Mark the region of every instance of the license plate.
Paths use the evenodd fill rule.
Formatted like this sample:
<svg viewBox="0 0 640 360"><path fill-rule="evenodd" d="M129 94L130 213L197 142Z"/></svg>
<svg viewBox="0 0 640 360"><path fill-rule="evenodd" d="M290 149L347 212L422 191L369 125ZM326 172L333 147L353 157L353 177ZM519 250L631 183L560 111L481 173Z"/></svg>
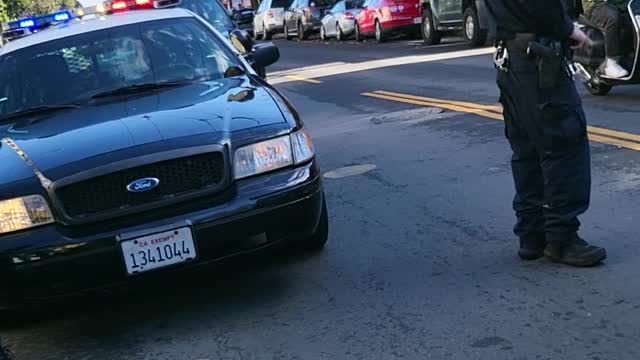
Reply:
<svg viewBox="0 0 640 360"><path fill-rule="evenodd" d="M418 24L422 23L422 19L421 17L417 17L413 19L414 24Z"/></svg>
<svg viewBox="0 0 640 360"><path fill-rule="evenodd" d="M197 257L191 229L187 227L177 229L133 239L121 242L121 247L126 266L127 272L131 275L188 261L193 260Z"/></svg>

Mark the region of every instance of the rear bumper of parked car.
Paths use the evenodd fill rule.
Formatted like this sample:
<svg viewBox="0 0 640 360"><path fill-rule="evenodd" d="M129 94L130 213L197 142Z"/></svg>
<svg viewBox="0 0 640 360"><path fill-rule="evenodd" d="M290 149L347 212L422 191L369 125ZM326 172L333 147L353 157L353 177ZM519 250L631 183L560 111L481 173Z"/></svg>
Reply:
<svg viewBox="0 0 640 360"><path fill-rule="evenodd" d="M319 168L315 160L307 165L253 178L237 181L232 190L233 194L230 201L218 203L209 208L122 228L117 228L96 233L74 234L75 230L49 226L33 229L32 231L6 235L0 239L0 277L2 281L2 290L0 294L0 307L10 307L33 300L40 301L151 278L162 278L171 272L219 261L237 255L245 254L284 242L302 241L310 238L317 228L321 217L324 199ZM135 233L156 233L155 229L167 228L177 228L187 226L191 227L198 255L195 261L159 269L133 276L127 275L121 250L117 238L120 234Z"/></svg>
<svg viewBox="0 0 640 360"><path fill-rule="evenodd" d="M420 23L414 23L418 17L407 17L405 18L395 18L381 21L381 25L382 29L386 32L391 32L395 33L418 30L420 29Z"/></svg>
<svg viewBox="0 0 640 360"><path fill-rule="evenodd" d="M280 18L281 19L274 18L270 18L272 19L267 19L264 24L268 32L281 32L283 31L283 27L284 19Z"/></svg>

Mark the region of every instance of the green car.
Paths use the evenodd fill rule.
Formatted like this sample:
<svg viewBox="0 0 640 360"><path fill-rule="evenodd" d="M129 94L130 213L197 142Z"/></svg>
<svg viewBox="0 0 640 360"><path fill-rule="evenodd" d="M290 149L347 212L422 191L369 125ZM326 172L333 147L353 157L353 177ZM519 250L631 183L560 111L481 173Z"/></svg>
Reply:
<svg viewBox="0 0 640 360"><path fill-rule="evenodd" d="M486 45L489 24L488 15L485 5L484 0L421 0L422 12L422 36L426 45L432 45L439 44L443 36L446 35L463 31L467 43L471 46L476 47Z"/></svg>

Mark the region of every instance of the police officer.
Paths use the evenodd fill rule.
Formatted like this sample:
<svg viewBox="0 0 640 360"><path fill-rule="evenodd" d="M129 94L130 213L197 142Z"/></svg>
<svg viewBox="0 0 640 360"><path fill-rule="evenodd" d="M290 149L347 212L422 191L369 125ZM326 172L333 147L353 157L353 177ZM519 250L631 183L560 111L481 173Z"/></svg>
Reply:
<svg viewBox="0 0 640 360"><path fill-rule="evenodd" d="M572 23L561 0L485 0L492 22L492 35L496 42L497 82L501 92L500 101L504 107L505 133L513 152L511 161L516 193L513 205L518 220L513 232L520 238L519 254L522 259L531 260L545 256L552 261L575 266L593 266L606 258L606 249L589 244L577 235L580 223L577 217L588 209L590 198L590 153L585 115L566 60L571 46L588 46L589 41L585 34Z"/></svg>

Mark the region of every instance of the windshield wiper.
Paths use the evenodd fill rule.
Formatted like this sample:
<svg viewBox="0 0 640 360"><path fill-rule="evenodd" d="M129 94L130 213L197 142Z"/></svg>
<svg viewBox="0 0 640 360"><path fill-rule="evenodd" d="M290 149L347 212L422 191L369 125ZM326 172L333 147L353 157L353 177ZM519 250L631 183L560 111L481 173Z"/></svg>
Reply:
<svg viewBox="0 0 640 360"><path fill-rule="evenodd" d="M0 121L4 121L25 116L44 115L55 112L67 109L76 109L80 108L80 105L74 104L62 104L60 105L43 105L29 108L11 113L1 118L0 117Z"/></svg>
<svg viewBox="0 0 640 360"><path fill-rule="evenodd" d="M113 97L134 94L149 92L163 89L168 88L181 86L186 85L192 83L189 81L172 81L168 82L146 83L132 85L119 88L95 94L90 98L95 99Z"/></svg>

